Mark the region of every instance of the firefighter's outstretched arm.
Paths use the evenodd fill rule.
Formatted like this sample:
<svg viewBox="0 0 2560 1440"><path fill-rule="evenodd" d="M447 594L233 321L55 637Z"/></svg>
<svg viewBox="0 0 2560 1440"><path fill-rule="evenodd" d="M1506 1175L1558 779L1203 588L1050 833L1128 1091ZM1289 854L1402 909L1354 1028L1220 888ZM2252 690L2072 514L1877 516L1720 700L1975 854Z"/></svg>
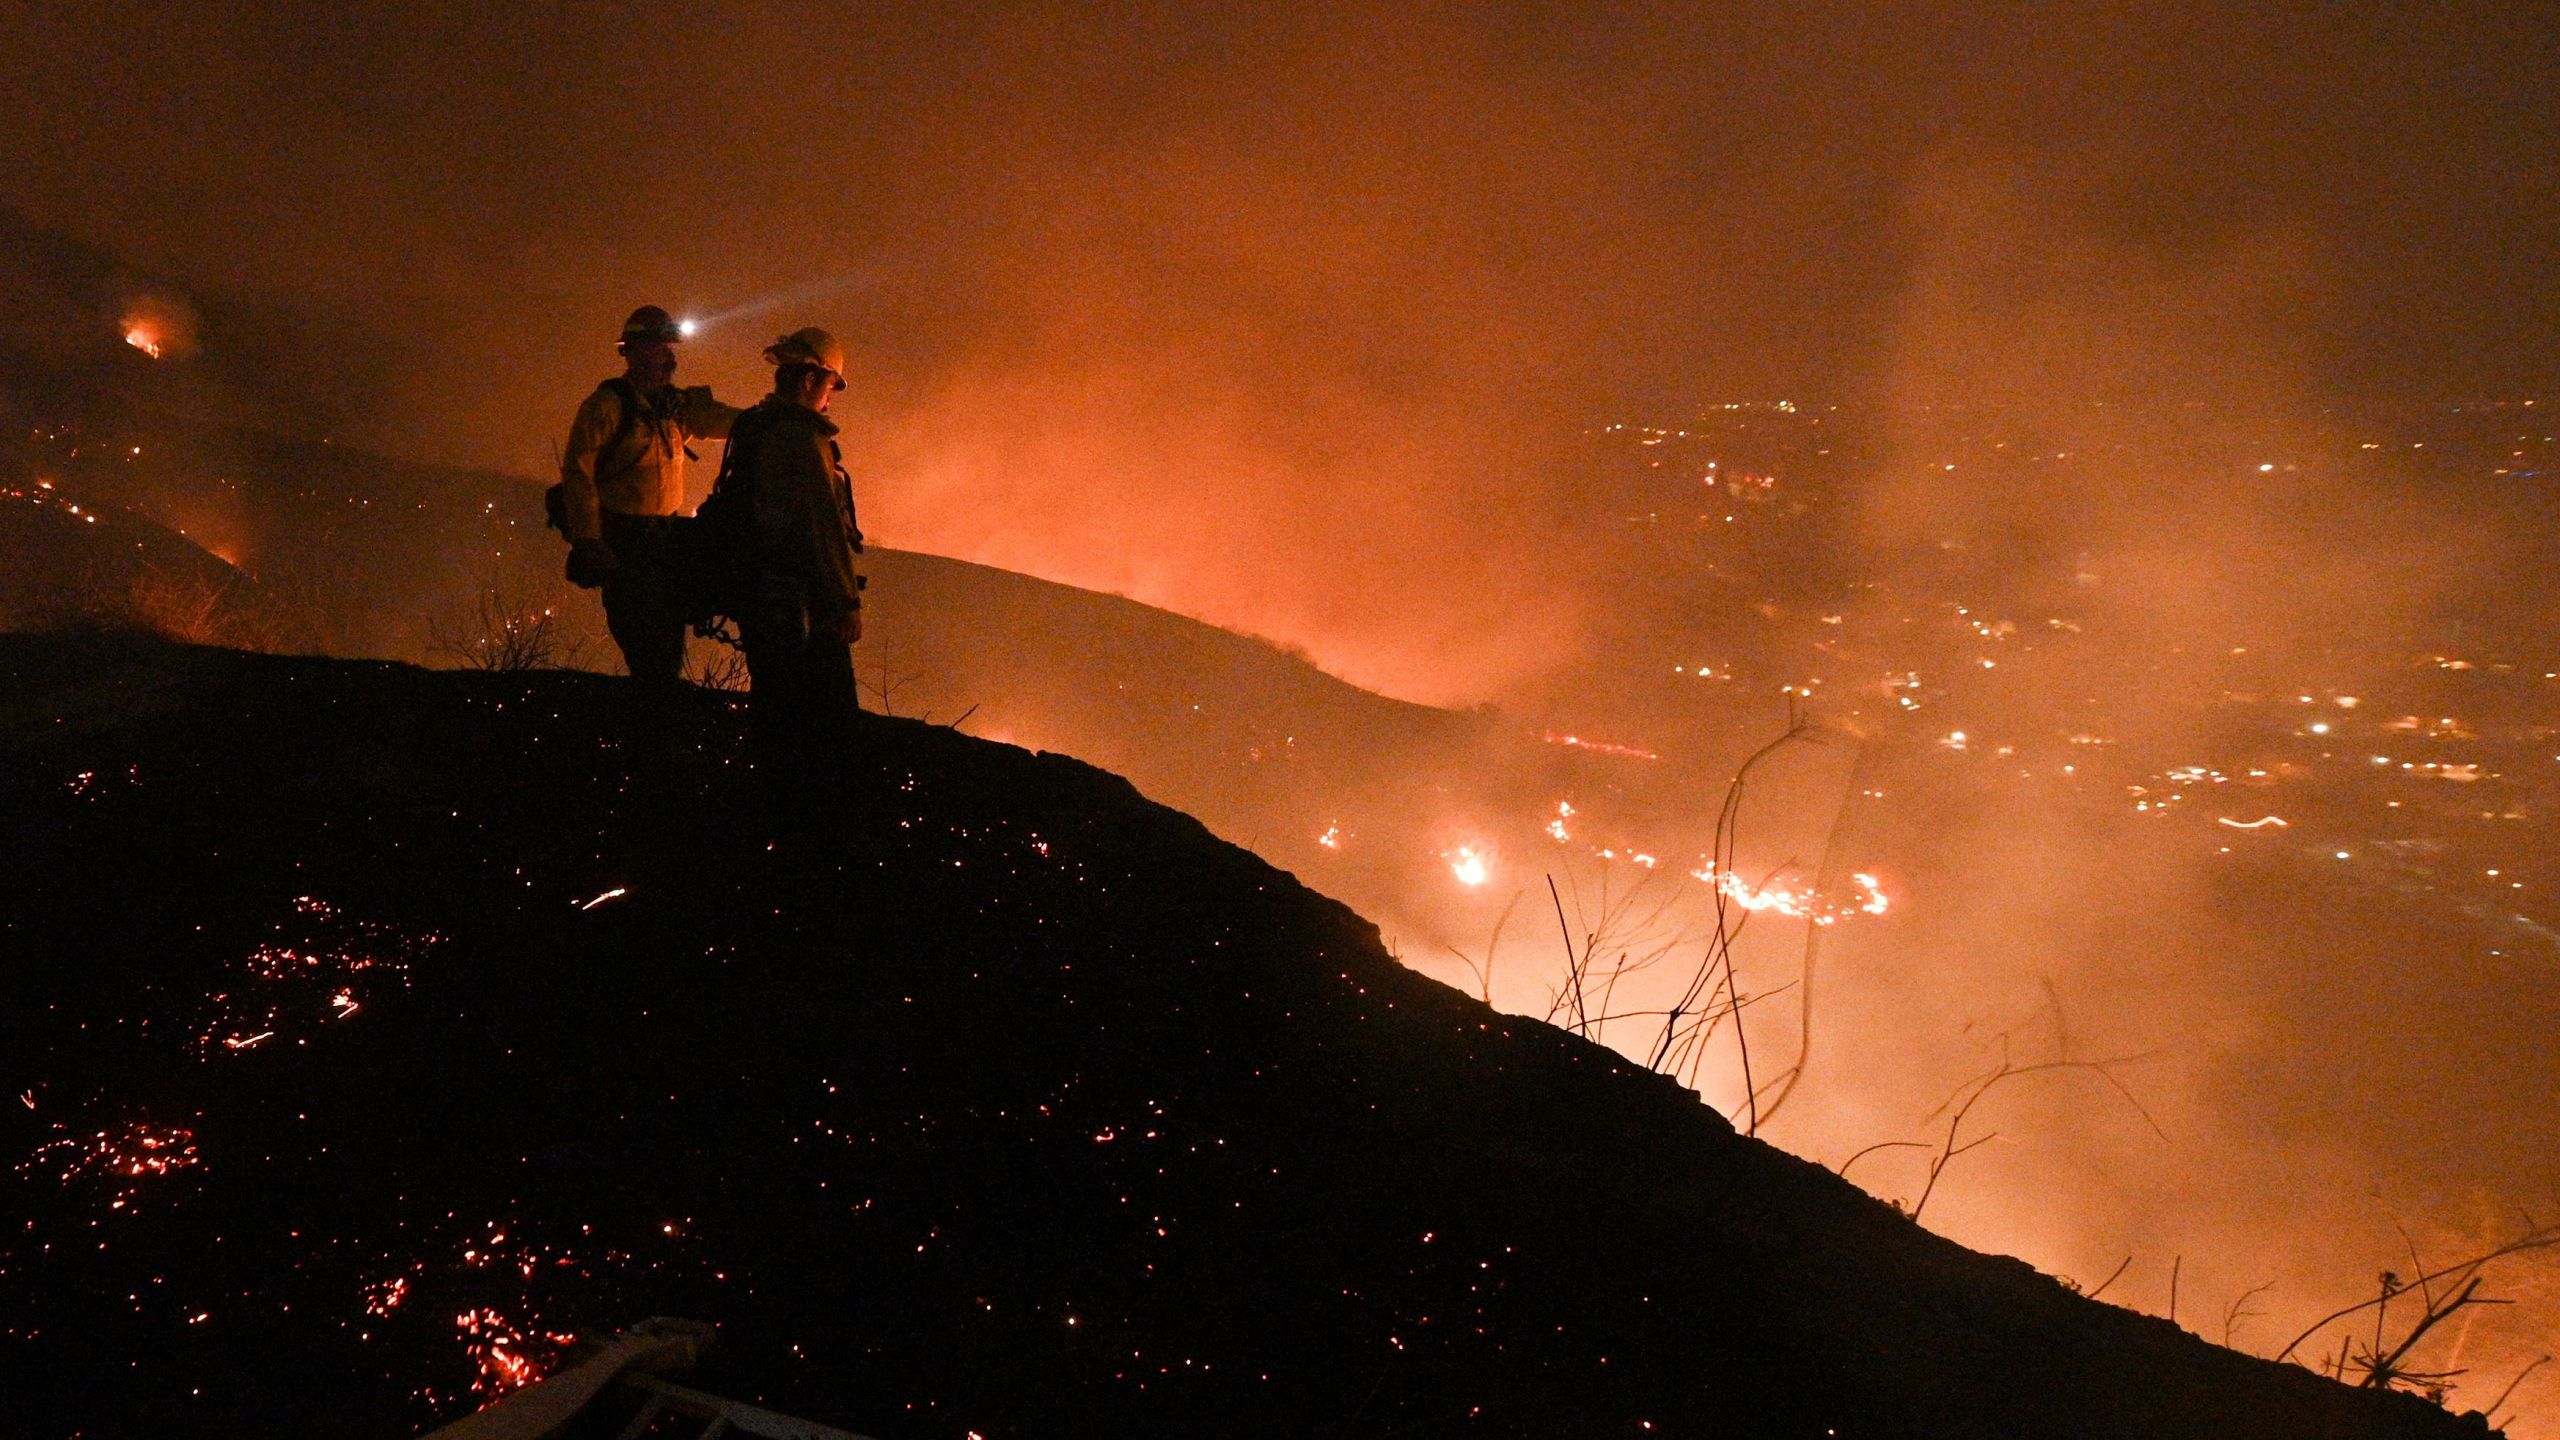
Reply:
<svg viewBox="0 0 2560 1440"><path fill-rule="evenodd" d="M727 439L735 421L744 411L713 399L709 386L693 386L682 389L677 420L687 438Z"/></svg>

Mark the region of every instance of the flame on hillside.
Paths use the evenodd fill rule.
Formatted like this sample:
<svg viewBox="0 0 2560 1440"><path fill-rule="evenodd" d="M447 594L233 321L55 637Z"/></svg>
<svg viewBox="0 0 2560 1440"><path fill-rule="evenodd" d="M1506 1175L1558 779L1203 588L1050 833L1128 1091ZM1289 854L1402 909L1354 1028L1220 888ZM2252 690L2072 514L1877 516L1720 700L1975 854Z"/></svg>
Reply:
<svg viewBox="0 0 2560 1440"><path fill-rule="evenodd" d="M1461 845L1447 856L1452 875L1460 884L1470 888L1481 887L1490 877L1490 868L1487 856L1481 848L1470 845Z"/></svg>
<svg viewBox="0 0 2560 1440"><path fill-rule="evenodd" d="M123 343L154 360L181 358L193 354L196 348L197 317L192 305L182 299L164 294L151 293L132 296L123 304L117 326Z"/></svg>

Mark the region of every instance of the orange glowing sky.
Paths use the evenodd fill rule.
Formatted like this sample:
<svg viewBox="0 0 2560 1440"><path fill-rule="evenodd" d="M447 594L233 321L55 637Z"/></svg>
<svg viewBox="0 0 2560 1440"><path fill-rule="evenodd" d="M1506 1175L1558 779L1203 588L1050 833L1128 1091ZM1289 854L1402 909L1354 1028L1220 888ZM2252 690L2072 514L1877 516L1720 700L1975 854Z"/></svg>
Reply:
<svg viewBox="0 0 2560 1440"><path fill-rule="evenodd" d="M814 320L852 338L860 384L849 399L876 537L1127 593L1308 648L1341 673L1420 699L1469 700L1531 683L1586 634L1593 604L1545 540L1579 482L1543 435L1666 400L1893 393L1909 368L1901 326L1954 243L1993 295L2126 279L2125 299L2218 305L2238 274L2311 388L2526 389L2551 377L2560 222L2545 186L2557 142L2533 104L2554 34L2503 6L2440 7L2390 20L2234 5L1898 12L1863 6L1705 6L1658 12L1297 7L1245 11L1040 5L738 16L715 51L672 60L612 17L543 10L436 18L261 5L128 19L40 9L0 19L11 155L0 202L223 297L311 419L407 456L542 474L560 417L604 367L614 320L640 298L714 318L687 352L688 373L748 396L767 333Z"/></svg>

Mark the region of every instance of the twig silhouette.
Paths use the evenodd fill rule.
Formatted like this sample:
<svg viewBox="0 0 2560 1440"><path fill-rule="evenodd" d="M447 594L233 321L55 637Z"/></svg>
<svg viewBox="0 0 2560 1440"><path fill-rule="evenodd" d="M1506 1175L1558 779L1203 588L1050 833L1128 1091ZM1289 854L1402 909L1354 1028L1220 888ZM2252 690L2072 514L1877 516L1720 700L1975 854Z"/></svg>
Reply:
<svg viewBox="0 0 2560 1440"><path fill-rule="evenodd" d="M2085 1298L2095 1300L2119 1278L2130 1265L2134 1256L2128 1255L2110 1275L2096 1288L2087 1292Z"/></svg>
<svg viewBox="0 0 2560 1440"><path fill-rule="evenodd" d="M1927 1142L1917 1141L1884 1141L1869 1145L1852 1154L1835 1169L1834 1174L1844 1179L1851 1166L1866 1155L1890 1148L1928 1148Z"/></svg>
<svg viewBox="0 0 2560 1440"><path fill-rule="evenodd" d="M2268 1281L2244 1291L2228 1303L2225 1310L2221 1342L2224 1348L2232 1348L2232 1337L2238 1323L2245 1319L2262 1318L2264 1313L2246 1308L2249 1301L2270 1291L2276 1282Z"/></svg>
<svg viewBox="0 0 2560 1440"><path fill-rule="evenodd" d="M1759 1110L1759 1120L1773 1119L1795 1091L1808 1066L1814 1050L1814 1025L1815 981L1823 936L1828 926L1809 922L1805 928L1800 974L1799 1047L1795 1062L1770 1084L1775 1093ZM1828 895L1838 887L1842 865L1841 839L1854 803L1862 791L1860 781L1871 751L1861 742L1855 740L1856 750L1840 801L1822 847L1814 881L1816 894Z"/></svg>
<svg viewBox="0 0 2560 1440"><path fill-rule="evenodd" d="M2495 1260L2530 1251L2560 1247L2560 1226L2542 1226L2527 1217L2528 1231L2513 1240L2466 1259L2421 1273L2407 1284L2396 1284L2396 1278L2387 1274L2379 1296L2331 1312L2298 1335L2274 1357L2278 1362L2292 1357L2300 1346L2331 1324L2365 1310L2386 1308L2393 1296L2417 1287L2423 1296L2432 1295L2432 1282L2450 1279L2449 1293L2441 1300L2425 1301L2426 1311L2415 1327L2421 1335L2454 1311L2466 1306L2509 1302L2475 1299L2479 1272ZM2376 1365L2398 1365L2414 1342L2414 1335L2387 1355L2381 1354L2378 1340L2368 1358ZM2379 1372L2368 1369L2368 1383L2389 1384L2388 1378L2377 1382L2372 1377Z"/></svg>
<svg viewBox="0 0 2560 1440"><path fill-rule="evenodd" d="M1741 993L1733 966L1733 945L1749 916L1734 917L1732 898L1723 882L1734 866L1741 806L1752 769L1791 742L1809 738L1812 729L1797 718L1791 704L1789 729L1747 757L1729 782L1714 830L1709 866L1713 895L1714 930L1705 955L1680 999L1668 1010L1647 1067L1667 1073L1666 1066L1682 1048L1690 1048L1693 1073L1697 1051L1682 1044L1688 1038L1704 1039L1698 1025L1712 1026L1717 1013L1711 1003L1702 1015L1698 1007L1720 990L1739 1001ZM1760 1116L1757 1087L1753 1081L1747 1031L1736 1004L1726 1008L1733 1015L1737 1055L1742 1073L1746 1116L1744 1134L1756 1134Z"/></svg>
<svg viewBox="0 0 2560 1440"><path fill-rule="evenodd" d="M2551 1362L2554 1357L2546 1353L2526 1365L2509 1383L2489 1405L2483 1408L2481 1413L2492 1417L2529 1375L2542 1366ZM2497 1427L2493 1418L2493 1428Z"/></svg>
<svg viewBox="0 0 2560 1440"><path fill-rule="evenodd" d="M2020 1066L2005 1059L1990 1073L1962 1086L1928 1118L1953 1110L1938 1156L1931 1162L1924 1189L1909 1211L1910 1218L1918 1222L1943 1173L1953 1159L1997 1137L1996 1130L1959 1145L1961 1127L1976 1105L2002 1083L2021 1076L2054 1071L2083 1071L2097 1075L2117 1091L2163 1141L2167 1137L2145 1107L2111 1071L2111 1067L2146 1059L2148 1055L2132 1055L2092 1061L2059 1059Z"/></svg>
<svg viewBox="0 0 2560 1440"><path fill-rule="evenodd" d="M1443 946L1476 976L1479 984L1479 999L1488 1005L1492 1003L1492 979L1494 963L1501 935L1525 892L1516 890L1497 918L1490 935L1482 966L1454 946Z"/></svg>

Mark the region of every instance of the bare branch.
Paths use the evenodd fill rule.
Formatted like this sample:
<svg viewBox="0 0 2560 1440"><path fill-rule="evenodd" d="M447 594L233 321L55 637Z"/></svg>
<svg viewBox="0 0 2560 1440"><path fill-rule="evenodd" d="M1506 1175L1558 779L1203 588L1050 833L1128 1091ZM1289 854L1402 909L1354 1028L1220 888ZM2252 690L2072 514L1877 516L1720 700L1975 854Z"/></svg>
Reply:
<svg viewBox="0 0 2560 1440"><path fill-rule="evenodd" d="M1970 1111L2003 1082L2020 1076L2053 1071L2087 1071L2096 1073L2128 1101L2157 1135L2167 1139L2155 1121L2107 1067L2148 1057L2133 1056L2094 1061L2058 1060L2019 1065L2006 1059L1990 1073L1960 1087L1926 1118L1933 1119L1954 1107L1938 1157L1932 1162L1923 1191L1909 1213L1917 1222L1946 1167L1953 1159L1994 1137L1988 1135L1959 1146L1957 1138Z"/></svg>
<svg viewBox="0 0 2560 1440"><path fill-rule="evenodd" d="M2262 1318L2264 1312L2246 1309L2248 1301L2270 1291L2276 1282L2269 1281L2244 1291L2226 1306L2221 1342L2225 1348L2232 1348L2232 1334L2242 1319Z"/></svg>
<svg viewBox="0 0 2560 1440"><path fill-rule="evenodd" d="M1885 1141L1869 1145L1852 1154L1835 1169L1834 1174L1844 1179L1850 1166L1860 1159L1877 1151L1892 1148L1928 1148L1927 1142L1911 1141Z"/></svg>
<svg viewBox="0 0 2560 1440"><path fill-rule="evenodd" d="M2533 1230L2515 1240L2464 1260L2426 1272L2419 1280L2427 1282L2459 1275L2466 1276L2499 1259L2516 1254L2560 1246L2560 1226ZM2278 1361L2290 1358L2300 1346L2332 1323L2387 1302L2390 1296L2388 1291L2379 1297L2342 1308L2327 1315L2300 1334L2274 1357Z"/></svg>
<svg viewBox="0 0 2560 1440"><path fill-rule="evenodd" d="M584 642L569 635L557 607L508 584L490 583L477 590L470 615L453 622L435 621L429 624L429 650L453 660L463 668L498 674L518 674L534 670L572 666L584 648Z"/></svg>
<svg viewBox="0 0 2560 1440"><path fill-rule="evenodd" d="M2130 1265L2133 1256L2129 1254L2109 1276L2096 1288L2087 1292L2085 1298L2095 1300L2119 1278Z"/></svg>
<svg viewBox="0 0 2560 1440"><path fill-rule="evenodd" d="M2482 1414L2494 1417L2498 1409L2506 1402L2525 1379L2542 1366L2551 1362L2554 1357L2546 1353L2528 1364L2488 1406L2482 1408Z"/></svg>

